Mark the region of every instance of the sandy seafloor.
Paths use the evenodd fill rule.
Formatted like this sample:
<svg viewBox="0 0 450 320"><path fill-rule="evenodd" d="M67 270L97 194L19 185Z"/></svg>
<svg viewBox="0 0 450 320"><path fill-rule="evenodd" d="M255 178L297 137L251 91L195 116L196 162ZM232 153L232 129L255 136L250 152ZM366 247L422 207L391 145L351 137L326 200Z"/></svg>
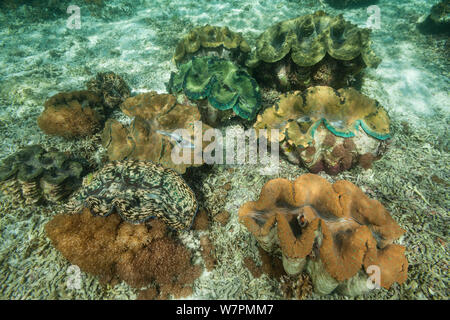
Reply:
<svg viewBox="0 0 450 320"><path fill-rule="evenodd" d="M153 90L165 93L165 84L175 67L171 61L174 49L181 36L194 26L208 24L230 27L234 31L242 32L251 45L260 33L276 22L323 9L330 14L343 13L346 19L363 27L368 16L365 8L336 10L319 1L241 0L230 1L218 0L162 0L107 1L105 6L86 5L83 1L47 1L58 10L23 6L14 11L0 11L0 160L25 145L39 143L44 146L88 156L100 162L103 153L98 138L71 141L44 135L35 123L48 97L59 92L82 89L86 80L101 71L113 71L123 75L135 93ZM413 0L378 1L381 12L381 29L372 31L373 49L383 60L378 69L366 71L362 92L380 102L390 113L393 138L386 155L369 170L356 169L335 176L321 175L331 182L345 178L361 188L372 198L379 200L407 233L397 242L405 246L409 267L407 281L402 285L395 284L390 290L374 290L355 299L449 299L448 244L450 194L449 189L450 166L449 141L450 103L448 37L423 35L415 29L415 23L437 1ZM193 299L283 299L276 281L264 276L255 280L243 264L243 257L258 257L257 242L237 220L238 207L250 200L256 200L264 183L274 177L294 178L307 171L281 159L279 175L261 175L259 166L236 167L232 174L225 165L218 165L196 172L195 189L200 190L206 200L205 205L210 211L227 210L232 215L227 225L214 224L208 232L216 249L217 265L213 271L204 273L195 283ZM60 205L21 208L13 207L9 200L2 195L0 209L0 299L135 299L137 291L124 283L111 287L102 287L95 278L83 273L81 290L67 289L67 268L71 265L51 245L44 232L44 225L61 209ZM66 29L67 4L76 4L81 6L81 30ZM199 232L190 231L182 234L181 238L194 252L199 262ZM320 296L311 293L309 299L349 299L338 295ZM225 183L232 183L228 194L220 189Z"/></svg>

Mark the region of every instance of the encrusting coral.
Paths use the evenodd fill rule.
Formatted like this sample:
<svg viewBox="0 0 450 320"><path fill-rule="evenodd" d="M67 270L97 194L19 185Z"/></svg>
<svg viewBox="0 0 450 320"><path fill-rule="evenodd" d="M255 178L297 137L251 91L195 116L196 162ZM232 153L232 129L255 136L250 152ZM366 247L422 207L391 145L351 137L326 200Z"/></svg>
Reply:
<svg viewBox="0 0 450 320"><path fill-rule="evenodd" d="M265 184L258 200L245 203L239 210L239 220L256 238L263 249L269 252L282 255L284 269L288 274L293 276L305 271L310 275L316 292L322 294L337 292L351 296L361 294L369 290L368 280L377 282L381 287L389 289L395 281L401 285L407 278L408 263L404 254L406 248L392 243L405 232L393 219L379 201L369 199L358 187L343 179L332 184L322 177L312 174L304 174L292 182L285 179L273 179ZM379 270L378 278L372 279L372 270Z"/></svg>
<svg viewBox="0 0 450 320"><path fill-rule="evenodd" d="M306 15L280 22L272 26L260 35L256 43L256 48L251 57L246 63L248 67L255 70L253 73L260 85L268 87L275 85L280 91L297 90L302 90L308 87L318 85L328 85L337 89L347 86L361 70L368 66L375 68L381 61L370 48L370 29L361 29L345 20L341 14L335 17L327 15L324 11L318 11L313 14Z"/></svg>
<svg viewBox="0 0 450 320"><path fill-rule="evenodd" d="M178 44L173 57L176 64L180 64L188 61L194 56L215 55L224 58L232 60L238 63L243 63L251 50L248 44L241 34L232 31L227 27L223 27L207 25L193 28Z"/></svg>
<svg viewBox="0 0 450 320"><path fill-rule="evenodd" d="M192 294L192 282L201 275L201 266L191 264L192 256L188 249L177 242L173 235L169 235L166 225L158 219L151 220L144 224L135 225L122 221L118 215L114 214L104 217L94 217L86 207L81 214L58 214L46 225L45 230L52 243L70 263L79 266L81 270L96 276L104 283L114 284L120 281L125 281L131 286L138 288L150 285L155 291L154 298L158 297L166 299L172 296L176 298Z"/></svg>
<svg viewBox="0 0 450 320"><path fill-rule="evenodd" d="M48 152L38 145L32 145L24 148L6 158L0 166L0 186L4 193L11 196L13 200L30 205L46 200L52 202L57 202L66 197L80 186L82 181L82 177L85 172L85 162L80 159L75 159L68 156L62 152Z"/></svg>
<svg viewBox="0 0 450 320"><path fill-rule="evenodd" d="M365 168L370 167L373 160L378 159L385 150L386 140L390 138L389 118L385 109L376 101L365 96L352 88L335 90L329 87L319 86L310 88L303 92L294 92L282 95L277 103L271 108L266 109L263 114L258 115L254 128L258 130L267 129L279 129L279 142L284 153L290 161L297 164L301 163L314 173L324 170L330 174L335 174L358 164ZM271 140L270 130L266 133Z"/></svg>
<svg viewBox="0 0 450 320"><path fill-rule="evenodd" d="M91 135L101 129L101 126L104 120L104 108L102 98L94 92L85 90L80 91L64 92L55 95L48 99L44 104L45 108L37 120L38 125L42 131L50 135L56 135L68 138L81 137Z"/></svg>
<svg viewBox="0 0 450 320"><path fill-rule="evenodd" d="M201 115L196 107L178 103L173 95L167 94L159 94L153 91L128 98L121 106L122 112L131 117L135 117L130 126L126 127L116 120L111 119L106 122L102 135L102 144L108 151L109 160L122 160L126 159L147 160L159 163L167 168L171 168L182 174L191 166L198 166L202 164L194 161L196 152L200 153L207 144L203 142L196 147L194 136L195 122L200 121ZM174 162L172 153L177 151L174 147L178 147L179 151L189 156L188 161ZM185 136L177 133L177 129L185 129ZM202 124L202 133L211 127Z"/></svg>
<svg viewBox="0 0 450 320"><path fill-rule="evenodd" d="M195 195L180 175L173 170L151 162L129 160L127 161L114 161L107 164L100 170L95 173L88 183L84 183L83 187L73 195L66 207L67 213L79 213L85 208L89 209L92 214L104 217L116 212L126 221L133 223L141 223L155 217L159 218L174 229L185 229L190 228L197 212L198 205Z"/></svg>
<svg viewBox="0 0 450 320"><path fill-rule="evenodd" d="M215 125L233 116L233 113L242 118L248 120L253 120L261 106L261 97L258 85L254 79L245 71L234 64L230 61L220 58L207 56L198 58L194 57L191 61L181 65L177 73L172 73L167 88L170 93L178 93L183 92L189 100L200 100L199 107L204 121L210 125Z"/></svg>
<svg viewBox="0 0 450 320"><path fill-rule="evenodd" d="M88 81L86 85L88 90L95 92L103 98L104 105L111 109L113 109L117 107L131 95L131 90L128 85L122 77L118 75L113 72L100 72L93 78Z"/></svg>

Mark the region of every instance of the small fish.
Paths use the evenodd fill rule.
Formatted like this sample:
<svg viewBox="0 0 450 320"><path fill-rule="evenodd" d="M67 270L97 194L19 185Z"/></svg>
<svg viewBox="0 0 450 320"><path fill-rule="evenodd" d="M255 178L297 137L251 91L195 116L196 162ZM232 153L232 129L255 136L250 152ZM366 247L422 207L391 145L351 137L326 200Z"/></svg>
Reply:
<svg viewBox="0 0 450 320"><path fill-rule="evenodd" d="M146 198L150 199L161 200L161 197L159 195L152 193L146 193Z"/></svg>
<svg viewBox="0 0 450 320"><path fill-rule="evenodd" d="M308 116L304 116L302 117L301 117L297 119L296 120L297 123L310 122L311 122L311 118Z"/></svg>
<svg viewBox="0 0 450 320"><path fill-rule="evenodd" d="M172 132L168 132L160 130L156 130L157 133L167 136L173 140L174 140L177 145L181 148L185 148L194 149L195 147L195 145L190 141L185 139L181 136L178 134Z"/></svg>
<svg viewBox="0 0 450 320"><path fill-rule="evenodd" d="M337 129L345 129L345 122L342 120L339 120L335 121L329 121L328 123L333 127Z"/></svg>
<svg viewBox="0 0 450 320"><path fill-rule="evenodd" d="M275 123L273 126L274 129L281 129L286 126L287 122L288 121L284 121L280 123Z"/></svg>

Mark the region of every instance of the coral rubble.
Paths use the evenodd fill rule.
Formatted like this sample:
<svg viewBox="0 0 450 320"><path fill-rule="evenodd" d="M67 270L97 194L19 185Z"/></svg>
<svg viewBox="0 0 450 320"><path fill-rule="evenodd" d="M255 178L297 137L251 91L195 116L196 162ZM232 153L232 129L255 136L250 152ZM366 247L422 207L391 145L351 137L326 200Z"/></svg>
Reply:
<svg viewBox="0 0 450 320"><path fill-rule="evenodd" d="M312 281L308 274L302 273L296 277L282 276L280 282L281 289L285 298L290 299L294 298L299 300L303 300L308 298L308 296L312 293L313 289Z"/></svg>
<svg viewBox="0 0 450 320"><path fill-rule="evenodd" d="M99 130L104 120L104 108L102 98L94 92L85 90L80 91L64 92L54 95L44 103L45 108L37 120L38 125L42 131L50 135L56 135L68 138L81 137L91 135Z"/></svg>
<svg viewBox="0 0 450 320"><path fill-rule="evenodd" d="M304 174L292 182L281 178L271 180L264 185L258 200L245 203L239 210L239 219L256 238L263 250L282 255L284 269L290 275L298 275L304 270L310 275L316 292L322 294L337 292L351 296L361 294L369 290L368 277L374 269L379 271L379 278L375 279L381 287L389 289L395 281L401 285L407 278L408 263L404 254L405 250L403 246L393 244L405 231L393 219L379 201L369 199L358 187L347 181L343 180L331 184L322 177L312 174Z"/></svg>
<svg viewBox="0 0 450 320"><path fill-rule="evenodd" d="M123 112L134 119L129 127L124 126L118 120L110 119L106 122L102 135L102 144L108 151L109 160L122 160L126 159L139 160L147 160L159 163L165 167L174 169L181 174L185 173L187 167L202 165L195 162L196 154L201 152L207 143L196 146L194 138L195 122L200 121L201 115L196 107L178 103L173 95L167 94L158 94L152 91L129 98L120 106ZM178 151L182 152L181 158L185 153L189 157L188 161L174 161L173 153ZM203 124L201 128L203 132L211 127ZM176 132L182 128L185 134Z"/></svg>
<svg viewBox="0 0 450 320"><path fill-rule="evenodd" d="M238 63L244 62L248 54L251 50L248 44L241 34L232 31L227 27L223 27L206 25L204 26L196 27L189 32L177 45L173 59L178 64L187 62L194 56L214 55L232 60Z"/></svg>
<svg viewBox="0 0 450 320"><path fill-rule="evenodd" d="M217 260L215 256L215 250L214 246L208 236L205 235L200 237L201 252L207 271L211 271L217 263Z"/></svg>
<svg viewBox="0 0 450 320"><path fill-rule="evenodd" d="M282 150L290 161L297 164L301 163L314 173L324 170L332 175L358 164L365 168L370 167L373 160L378 159L385 150L386 140L390 137L389 118L386 111L378 102L363 95L352 88L335 90L329 87L318 86L310 88L303 92L295 92L288 94L283 94L274 106L265 110L263 114L258 115L257 121L254 126L257 130L268 129L280 129L279 139Z"/></svg>
<svg viewBox="0 0 450 320"><path fill-rule="evenodd" d="M261 99L259 87L254 79L245 71L229 61L221 58L205 56L207 57L194 58L188 62L181 65L179 71L171 74L170 80L167 86L168 91L172 93L178 93L182 92L191 100L202 100L207 103L199 103L199 107L202 113L203 120L210 125L218 124L234 114L246 120L253 120L261 106Z"/></svg>
<svg viewBox="0 0 450 320"><path fill-rule="evenodd" d="M201 266L191 264L191 253L185 247L178 243L174 237L169 235L166 225L158 219L152 220L144 224L135 225L122 221L118 215L114 214L107 217L94 217L86 207L81 214L57 214L45 227L46 232L52 243L70 263L79 266L81 270L96 276L104 283L114 284L120 281L125 281L131 286L138 288L150 285L155 291L154 297L169 298L170 296L179 297L188 295L192 293L192 283L201 274Z"/></svg>
<svg viewBox="0 0 450 320"><path fill-rule="evenodd" d="M24 202L28 205L35 204L43 200L54 202L60 201L74 191L81 185L82 177L85 172L83 160L71 158L62 152L48 152L38 145L32 145L24 148L6 158L0 166L0 186L4 193L10 195L15 201Z"/></svg>
<svg viewBox="0 0 450 320"><path fill-rule="evenodd" d="M318 85L327 85L338 89L346 86L366 67L377 67L381 60L375 54L370 47L370 29L361 29L347 21L340 15L333 17L322 11L318 11L313 14L298 17L293 19L282 21L272 26L260 35L256 44L256 49L251 57L246 63L248 67L255 70L253 74L261 85L267 87L276 86L280 91L297 90L302 90L308 87Z"/></svg>
<svg viewBox="0 0 450 320"><path fill-rule="evenodd" d="M112 109L117 107L131 95L131 90L128 85L122 77L118 75L113 72L100 72L93 78L88 81L86 85L88 90L95 92L103 98L104 105Z"/></svg>
<svg viewBox="0 0 450 320"><path fill-rule="evenodd" d="M161 165L146 161L127 160L129 161L114 161L107 164L102 169L95 173L91 181L83 186L72 198L66 207L68 212L78 213L87 207L94 215L107 216L115 211L125 220L132 223L141 223L155 217L159 218L173 228L178 229L190 228L197 212L197 201L193 192L183 179L174 170L162 167Z"/></svg>

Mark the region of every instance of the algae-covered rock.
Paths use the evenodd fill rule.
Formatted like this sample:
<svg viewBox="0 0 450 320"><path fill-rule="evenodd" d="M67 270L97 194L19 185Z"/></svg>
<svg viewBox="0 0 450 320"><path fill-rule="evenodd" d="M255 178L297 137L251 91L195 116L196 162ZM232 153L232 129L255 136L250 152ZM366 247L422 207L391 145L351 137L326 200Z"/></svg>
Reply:
<svg viewBox="0 0 450 320"><path fill-rule="evenodd" d="M0 187L4 193L12 197L14 201L23 202L28 205L36 204L44 199L51 202L57 202L62 200L75 190L81 185L82 176L85 174L84 161L71 158L62 152L48 152L38 145L34 145L23 148L5 159L0 166Z"/></svg>
<svg viewBox="0 0 450 320"><path fill-rule="evenodd" d="M450 0L444 0L439 3L431 7L430 13L423 21L419 21L418 27L423 33L427 33L444 34L442 33L450 34Z"/></svg>
<svg viewBox="0 0 450 320"><path fill-rule="evenodd" d="M187 62L194 56L215 55L224 58L230 59L238 63L244 62L248 54L251 50L248 44L241 34L231 31L228 27L224 27L205 25L206 26L197 27L191 30L177 45L173 58L176 64Z"/></svg>
<svg viewBox="0 0 450 320"><path fill-rule="evenodd" d="M305 165L311 172L318 172L324 170L331 174L335 174L341 171L349 169L354 165L359 164L365 168L370 167L372 161L380 157L385 148L384 141L390 138L389 119L387 112L378 102L363 95L352 88L335 90L329 87L319 86L310 88L303 92L295 92L282 95L276 104L259 115L254 126L256 130L267 129L280 129L279 142L284 153L291 162Z"/></svg>
<svg viewBox="0 0 450 320"><path fill-rule="evenodd" d="M208 103L203 110L204 121L211 125L219 122L224 118L223 113L230 117L232 112L243 119L250 120L254 119L261 106L261 101L260 90L255 80L244 70L238 67L230 61L221 58L213 57L202 57L198 58L194 57L190 62L181 65L177 73L172 73L167 88L170 93L183 93L191 100L207 100Z"/></svg>
<svg viewBox="0 0 450 320"><path fill-rule="evenodd" d="M258 80L266 86L275 86L284 91L304 88L316 85L328 85L337 89L345 86L365 67L377 67L381 60L375 54L370 47L370 29L360 29L355 25L345 21L342 15L330 16L321 10L315 13L279 22L268 29L259 36L256 43L256 49L246 64L249 68L255 69L253 73Z"/></svg>

